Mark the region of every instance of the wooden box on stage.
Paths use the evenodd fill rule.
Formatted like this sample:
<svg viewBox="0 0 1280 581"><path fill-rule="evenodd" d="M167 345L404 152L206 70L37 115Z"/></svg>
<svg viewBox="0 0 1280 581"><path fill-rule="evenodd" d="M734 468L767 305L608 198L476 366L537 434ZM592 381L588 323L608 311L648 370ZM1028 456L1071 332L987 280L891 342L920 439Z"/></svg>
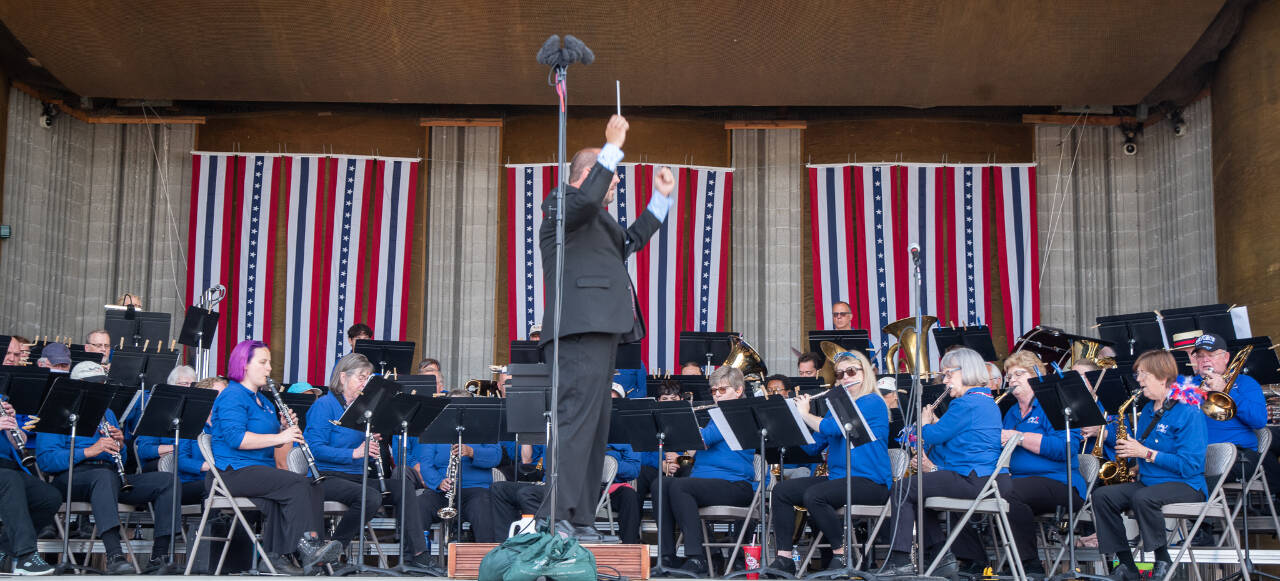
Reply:
<svg viewBox="0 0 1280 581"><path fill-rule="evenodd" d="M601 544L583 544L595 556L598 568L606 566L616 569L616 573L635 579L648 579L650 566L649 545ZM451 543L449 551L448 576L455 579L474 579L478 577L479 566L485 555L497 545L493 543ZM615 574L611 569L600 569L604 573Z"/></svg>

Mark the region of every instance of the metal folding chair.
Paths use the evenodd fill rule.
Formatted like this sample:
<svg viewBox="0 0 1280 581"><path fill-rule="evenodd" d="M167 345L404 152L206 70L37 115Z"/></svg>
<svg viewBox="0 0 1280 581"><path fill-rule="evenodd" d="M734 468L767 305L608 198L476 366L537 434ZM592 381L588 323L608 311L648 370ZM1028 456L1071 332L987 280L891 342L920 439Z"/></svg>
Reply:
<svg viewBox="0 0 1280 581"><path fill-rule="evenodd" d="M1215 443L1208 446L1205 459L1205 476L1209 481L1214 483L1205 502L1195 503L1176 503L1164 505L1161 510L1166 518L1178 519L1178 525L1174 532L1182 534L1182 542L1178 555L1172 560L1176 567L1171 567L1162 581L1168 581L1184 555L1188 555L1193 566L1192 571L1197 581L1201 578L1194 553L1189 550L1192 540L1206 518L1215 518L1222 519L1224 523L1225 533L1237 555L1240 563L1246 562L1238 534L1231 519L1231 512L1223 490L1223 483L1227 472L1234 466L1237 456L1235 444L1223 443ZM1250 581L1250 573L1245 567L1241 571L1244 581ZM1189 530L1185 522L1190 519L1195 519ZM1171 543L1174 536L1171 532L1169 539Z"/></svg>
<svg viewBox="0 0 1280 581"><path fill-rule="evenodd" d="M1273 529L1276 533L1280 535L1280 519L1275 508L1275 504L1271 500L1273 498L1261 460L1246 482L1223 482L1223 493L1238 493L1239 497L1232 506L1230 522L1234 523L1241 513L1250 493L1259 493L1265 501L1264 503L1270 513ZM1255 430L1258 442L1257 450L1261 458L1266 458L1273 442L1272 433L1269 428L1265 427ZM1225 544L1227 538L1224 534L1218 541L1219 548Z"/></svg>
<svg viewBox="0 0 1280 581"><path fill-rule="evenodd" d="M866 556L871 550L880 529L891 513L891 503L887 501L881 505L849 505L847 509L852 511L851 517L855 520L866 520L875 519L873 527L869 532L865 545L860 545L853 530L849 532L852 536L852 546L859 551L853 569L861 569ZM909 453L902 449L888 449L893 481L901 480L909 464ZM823 544L823 534L820 530L816 532L815 537L798 571L806 571L815 553ZM842 508L837 510L837 515L843 517L846 509Z"/></svg>
<svg viewBox="0 0 1280 581"><path fill-rule="evenodd" d="M602 515L607 519L609 530L611 535L617 535L617 526L614 519L609 489L615 478L619 468L617 459L611 456L605 455L602 473L602 481L603 489L595 511L595 515L597 519Z"/></svg>
<svg viewBox="0 0 1280 581"><path fill-rule="evenodd" d="M974 513L990 515L995 519L998 533L1015 578L1021 580L1026 579L1008 518L1008 502L1001 497L996 481L1001 471L1007 468L1012 454L1021 440L1021 434L1011 437L1006 443L1001 453L996 467L974 499L942 497L933 497L925 499L924 509L939 512L963 513L958 523L953 523L947 539L924 574L931 576L943 557L947 553L955 539L961 534Z"/></svg>
<svg viewBox="0 0 1280 581"><path fill-rule="evenodd" d="M230 542L237 528L232 526L226 537L207 536L204 531L211 511L233 511L236 521L250 538L258 555L273 575L278 574L262 546L259 537L243 513L246 510L260 511L261 510L249 497L238 497L231 494L218 469L211 448L211 435L201 434L198 439L198 445L203 458L210 468L212 479L212 485L205 500L195 538L191 544L184 575L189 575L203 540L223 541L224 545L213 575L219 575L230 547Z"/></svg>

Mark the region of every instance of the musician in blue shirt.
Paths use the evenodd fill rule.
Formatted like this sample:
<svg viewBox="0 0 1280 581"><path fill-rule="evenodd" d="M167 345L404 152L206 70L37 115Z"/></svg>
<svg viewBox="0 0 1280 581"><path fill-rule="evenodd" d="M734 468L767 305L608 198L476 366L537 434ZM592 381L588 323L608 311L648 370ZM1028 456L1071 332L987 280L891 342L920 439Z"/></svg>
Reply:
<svg viewBox="0 0 1280 581"><path fill-rule="evenodd" d="M828 569L839 569L845 567L843 519L837 515L837 509L847 504L870 505L882 504L887 500L892 478L887 447L889 424L889 409L877 390L874 368L862 352L844 352L834 356L835 382L845 390L869 425L876 440L852 448L850 459L853 468L846 470L845 449L847 441L834 413L830 411L823 418L809 413L811 396L801 395L795 398L795 404L808 427L814 431L815 445L806 450L812 454L824 446L827 451L828 476L823 477L792 478L779 483L773 488L771 506L774 531L779 538L786 538L795 525L795 506L803 506L831 545L834 556ZM792 551L790 546L779 548L771 567L796 575ZM845 471L850 471L851 500L846 499ZM840 393L831 393L827 398L842 397Z"/></svg>
<svg viewBox="0 0 1280 581"><path fill-rule="evenodd" d="M383 506L383 498L378 486L376 458L382 453L376 433L368 448L370 474L367 486L361 486L366 450L364 432L335 424L351 404L363 391L374 370L373 366L363 354L349 353L341 358L334 367L327 394L317 399L308 411L304 436L321 472L326 478L323 483L325 500L342 503L348 507L335 528L332 538L346 546L360 533L361 502L365 502L364 517L371 520ZM407 539L414 563L419 566L429 566L428 548L421 534L410 534ZM411 494L404 512L406 531L423 531L417 494ZM385 481L392 505L398 507L402 501L400 486L393 486L390 482L399 482L398 476L392 476L391 481ZM391 514L400 515L398 509Z"/></svg>
<svg viewBox="0 0 1280 581"><path fill-rule="evenodd" d="M754 453L750 448L738 451L732 450L716 425L712 423L702 429L701 434L707 449L696 453L693 470L688 478L664 479L662 495L663 526L660 532L661 538L663 566L670 566L675 559L674 526L678 525L683 533L686 559L682 569L697 576L708 574L708 565L704 556L702 527L698 511L699 507L715 505L749 506L756 487ZM716 369L708 378L712 396L717 402L744 397L745 380L741 371L733 367L726 366Z"/></svg>
<svg viewBox="0 0 1280 581"><path fill-rule="evenodd" d="M1205 451L1207 446L1205 422L1198 407L1181 402L1171 396L1171 389L1177 376L1177 365L1172 355L1165 350L1151 350L1139 356L1133 367L1143 395L1149 402L1142 408L1136 429L1129 430L1129 437L1118 441L1116 446L1117 458L1136 460L1136 482L1107 485L1093 490L1093 510L1100 553L1115 553L1119 564L1110 577L1118 581L1137 581L1140 577L1131 552L1122 518L1125 510L1131 510L1138 525L1144 551L1155 552L1156 561L1151 574L1152 579L1163 578L1172 565L1167 545L1165 522L1161 509L1164 504L1203 502L1207 493L1204 476Z"/></svg>
<svg viewBox="0 0 1280 581"><path fill-rule="evenodd" d="M295 420L292 427L284 427L279 418L276 405L267 391L275 386L270 385L271 355L269 348L260 341L245 340L236 345L229 357L226 375L231 381L215 400L209 429L212 452L222 479L232 495L252 498L264 506L263 546L275 570L287 574L302 574L318 564L335 564L343 549L337 541L321 541L317 532L322 530L324 490L308 476L277 468L277 452L283 465L284 457L294 445L305 441ZM301 568L290 561L295 552L301 563Z"/></svg>
<svg viewBox="0 0 1280 581"><path fill-rule="evenodd" d="M499 444L426 444L418 443L411 454L418 467L425 489L420 499L420 508L423 524L428 527L439 520L438 511L449 503L446 496L453 487L460 488L460 493L455 493L455 506L460 518L469 521L477 542L493 542L492 508L488 489L492 481L492 470L500 463L502 452ZM450 460L456 452L459 458L457 482L448 475ZM451 397L470 397L469 393L464 390L455 390L449 393Z"/></svg>
<svg viewBox="0 0 1280 581"><path fill-rule="evenodd" d="M988 386L989 374L982 356L972 349L959 348L946 353L941 360L943 380L952 399L944 416L937 418L931 405L923 409L921 435L925 457L912 460L920 466L923 497L974 498L997 466L1002 446L1001 442L1002 424L998 405L994 401ZM917 511L916 478L904 478L896 483L893 498L896 529L893 534L892 551L881 572L890 575L912 575L916 570L910 559ZM937 513L925 510L925 523L920 523L924 563L931 563L946 536ZM958 572L956 559L966 547L957 546L955 555L948 553L943 557L933 575L953 578ZM1007 495L1012 486L1006 470L996 477L1001 493ZM968 554L967 570L981 565L986 555Z"/></svg>
<svg viewBox="0 0 1280 581"><path fill-rule="evenodd" d="M1217 420L1205 415L1207 443L1232 443L1238 447L1238 464L1226 473L1227 482L1240 481L1242 463L1245 478L1253 474L1260 459L1255 430L1266 427L1268 419L1265 397L1257 380L1242 373L1237 375L1232 385L1227 388L1224 376L1232 359L1227 343L1220 335L1209 333L1197 338L1190 353L1190 360L1194 375L1188 381L1209 392L1221 392L1225 390L1237 406L1233 417L1225 420Z"/></svg>
<svg viewBox="0 0 1280 581"><path fill-rule="evenodd" d="M13 407L7 401L2 403L4 412L0 419L0 522L4 522L4 534L0 536L0 557L7 567L10 557L16 557L16 569L11 572L21 575L40 575L51 574L53 570L36 551L38 531L54 524L54 517L63 499L56 489L29 472L21 463L21 453L12 444L6 434L19 434L19 439L25 439ZM21 441L18 447L24 447Z"/></svg>

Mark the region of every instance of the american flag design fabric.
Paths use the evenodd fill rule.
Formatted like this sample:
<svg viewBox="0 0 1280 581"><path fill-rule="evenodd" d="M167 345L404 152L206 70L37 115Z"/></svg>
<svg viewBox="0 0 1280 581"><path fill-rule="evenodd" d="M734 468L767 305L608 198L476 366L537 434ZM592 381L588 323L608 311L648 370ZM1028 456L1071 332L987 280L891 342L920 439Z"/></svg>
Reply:
<svg viewBox="0 0 1280 581"><path fill-rule="evenodd" d="M695 168L690 170L690 180L693 190L693 206L689 216L692 227L691 237L692 301L687 329L698 332L725 332L725 303L727 299L728 265L726 254L731 242L729 229L725 227L731 214L732 172L717 169Z"/></svg>
<svg viewBox="0 0 1280 581"><path fill-rule="evenodd" d="M1036 212L1036 180L1034 164L998 166L993 168L993 186L996 194L998 247L1000 269L1005 273L1002 291L1005 325L1010 349L1016 339L1040 323L1038 240L1038 230Z"/></svg>
<svg viewBox="0 0 1280 581"><path fill-rule="evenodd" d="M412 246L410 242L419 162L411 159L338 156L247 154L208 154L196 152L193 156L191 243L192 266L188 278L188 298L193 301L205 288L220 283L228 286L227 298L220 306L219 337L209 355L225 372L225 355L235 343L246 338L271 342L275 273L282 265L285 274L283 362L278 362L286 382L326 383L334 361L348 350L344 330L358 321L371 325L376 339L405 339L408 292L406 283ZM276 238L280 220L285 220L283 241Z"/></svg>
<svg viewBox="0 0 1280 581"><path fill-rule="evenodd" d="M1024 186L1027 166L910 164L842 164L809 166L814 302L817 329L832 329L831 303L849 301L854 318L853 327L868 330L875 353L870 355L884 364L882 355L897 338L880 330L890 322L913 315L917 285L913 279L909 248L912 243L920 245L922 262L920 271L925 314L937 317L940 325L980 325L990 321L989 229L994 226L998 234L1033 245L1036 236L1034 222L1017 230L992 220L993 172L1021 169ZM1018 295L1024 306L1039 300L1033 285L1010 286L1013 281L1001 280L1003 292ZM1038 310L1026 320L1038 320ZM935 365L939 352L932 348Z"/></svg>
<svg viewBox="0 0 1280 581"><path fill-rule="evenodd" d="M627 264L646 325L646 336L641 348L646 367L652 372L677 368L679 333L696 325L691 313L702 298L693 292L686 280L701 280L701 274L690 270L692 252L702 253L702 247L693 245L693 212L687 199L697 195L701 201L708 193L689 191L711 185L710 198L715 205L711 218L713 245L713 267L707 271L709 289L719 289L708 311L708 323L724 326L724 290L727 286L727 265L723 264L723 250L727 250L732 171L722 168L706 168L672 165L677 197L661 228L641 251L629 257ZM507 249L508 275L511 284L509 298L509 340L527 339L529 326L541 323L544 309L543 277L538 235L542 220L541 203L556 184L555 164L507 165L510 230ZM617 167L618 184L615 200L607 210L624 228L633 224L647 208L652 191L653 164L624 164ZM697 228L705 228L706 224L699 222Z"/></svg>

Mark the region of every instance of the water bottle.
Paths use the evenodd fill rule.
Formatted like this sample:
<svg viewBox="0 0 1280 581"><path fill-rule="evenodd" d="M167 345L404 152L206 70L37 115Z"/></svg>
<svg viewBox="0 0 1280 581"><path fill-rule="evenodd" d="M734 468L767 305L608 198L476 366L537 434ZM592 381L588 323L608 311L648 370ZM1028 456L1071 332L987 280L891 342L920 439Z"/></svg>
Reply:
<svg viewBox="0 0 1280 581"><path fill-rule="evenodd" d="M793 548L792 553L792 558L794 563L794 567L797 572L800 572L800 568L802 561L799 551Z"/></svg>
<svg viewBox="0 0 1280 581"><path fill-rule="evenodd" d="M425 554L430 555L431 553L431 532L429 529L423 531L423 533L425 544Z"/></svg>

